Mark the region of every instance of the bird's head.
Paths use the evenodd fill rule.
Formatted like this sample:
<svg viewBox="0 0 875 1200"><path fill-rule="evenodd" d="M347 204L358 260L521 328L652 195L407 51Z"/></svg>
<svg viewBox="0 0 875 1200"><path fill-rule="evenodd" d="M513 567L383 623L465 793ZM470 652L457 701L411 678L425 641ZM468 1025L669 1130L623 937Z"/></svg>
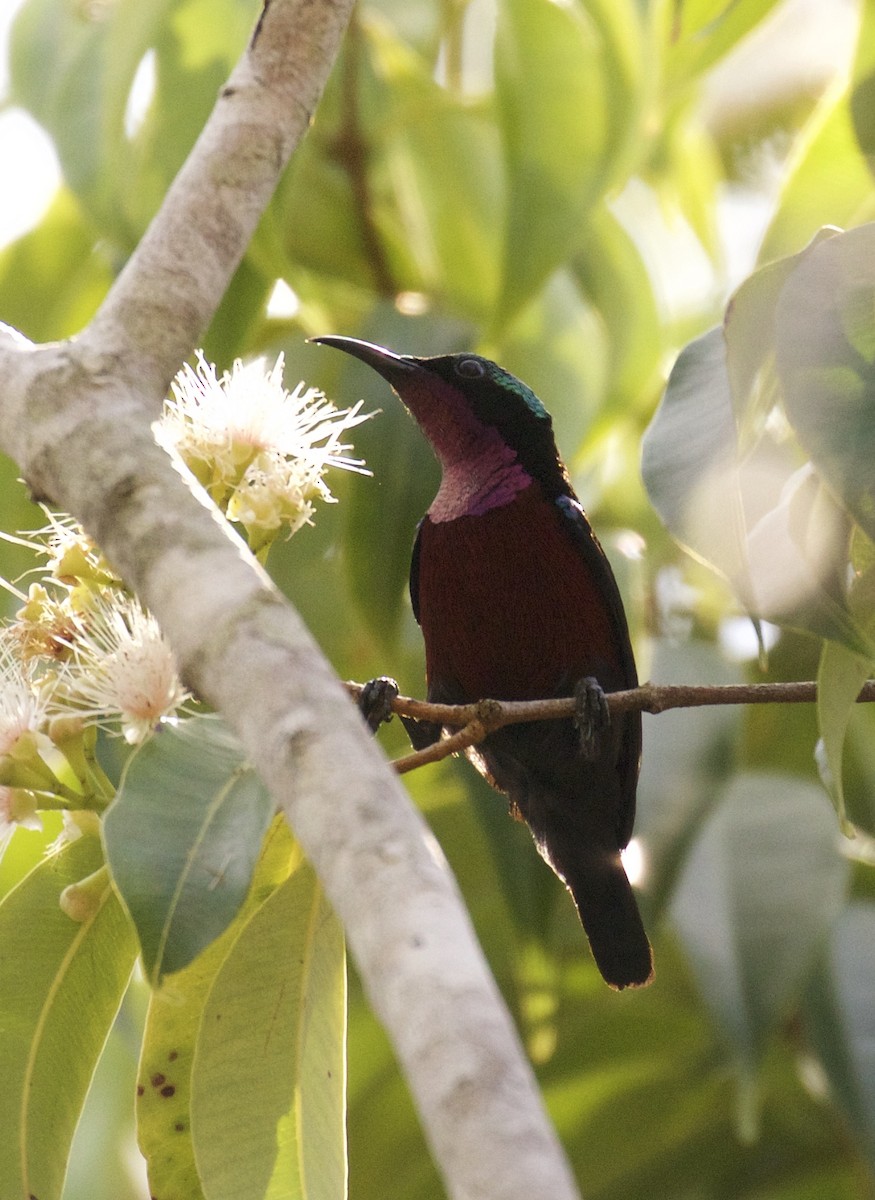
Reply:
<svg viewBox="0 0 875 1200"><path fill-rule="evenodd" d="M513 451L526 472L556 494L565 490L567 479L556 448L551 417L537 396L526 384L490 360L469 352L429 357L404 356L365 341L333 335L313 338L312 342L337 348L367 364L387 381L417 421L432 446L444 470L470 459L498 440Z"/></svg>

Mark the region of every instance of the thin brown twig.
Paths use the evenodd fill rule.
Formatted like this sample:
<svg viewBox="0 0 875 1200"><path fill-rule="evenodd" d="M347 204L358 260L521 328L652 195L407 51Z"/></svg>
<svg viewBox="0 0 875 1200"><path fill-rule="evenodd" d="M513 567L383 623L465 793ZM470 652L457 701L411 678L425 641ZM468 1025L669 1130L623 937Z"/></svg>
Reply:
<svg viewBox="0 0 875 1200"><path fill-rule="evenodd" d="M391 704L392 712L398 715L458 728L457 732L427 747L396 760L394 764L397 773L403 773L450 756L480 742L491 732L505 725L531 721L567 718L575 713L576 702L573 697L530 701L508 701L484 700L468 705L437 704L399 695ZM660 685L648 682L636 688L605 694L609 710L613 715L635 710L655 714L678 708L746 704L813 703L817 698L817 684L813 680L771 683L720 685ZM875 701L875 679L864 684L857 698L859 703ZM351 695L357 699L363 686L349 681L346 686Z"/></svg>

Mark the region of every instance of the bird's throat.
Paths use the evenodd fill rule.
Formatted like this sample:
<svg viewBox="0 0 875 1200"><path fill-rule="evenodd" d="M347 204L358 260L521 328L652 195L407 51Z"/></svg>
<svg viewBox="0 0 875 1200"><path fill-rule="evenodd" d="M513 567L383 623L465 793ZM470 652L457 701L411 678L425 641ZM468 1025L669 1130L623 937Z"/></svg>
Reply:
<svg viewBox="0 0 875 1200"><path fill-rule="evenodd" d="M509 503L521 492L532 484L532 478L519 462L513 450L497 436L478 449L476 456L443 464L441 485L428 513L432 521L438 523L453 520L463 516L476 516Z"/></svg>

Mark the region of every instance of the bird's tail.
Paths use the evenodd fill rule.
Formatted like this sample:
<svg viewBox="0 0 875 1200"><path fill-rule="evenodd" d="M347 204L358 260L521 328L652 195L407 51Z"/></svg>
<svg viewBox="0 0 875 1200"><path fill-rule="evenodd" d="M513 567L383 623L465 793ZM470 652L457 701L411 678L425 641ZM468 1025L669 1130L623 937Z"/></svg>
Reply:
<svg viewBox="0 0 875 1200"><path fill-rule="evenodd" d="M554 863L571 893L597 965L606 982L614 988L639 987L649 983L653 976L652 951L638 909L634 894L618 852L590 848L582 863Z"/></svg>

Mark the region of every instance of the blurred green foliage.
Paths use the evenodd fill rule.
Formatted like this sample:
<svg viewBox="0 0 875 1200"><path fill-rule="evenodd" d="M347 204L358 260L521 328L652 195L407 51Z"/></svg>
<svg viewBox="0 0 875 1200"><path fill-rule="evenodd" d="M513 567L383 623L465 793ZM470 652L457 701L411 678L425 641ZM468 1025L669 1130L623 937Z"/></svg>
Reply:
<svg viewBox="0 0 875 1200"><path fill-rule="evenodd" d="M766 671L732 636L749 595L745 557L727 528L722 553L695 531L683 540L735 581L738 595L677 548L645 496L638 451L676 352L696 337L674 386L689 414L674 427L655 426L677 461L662 477L698 480L706 457L756 446L757 477L701 502L728 526L737 504L764 517L784 510L822 502L857 516L871 536L871 423L858 426L850 494L794 477L809 458L833 481L837 454L809 390L793 388L802 449L777 423L768 376L788 379L790 349L802 336L813 356L836 345L816 305L834 277L829 238L799 261L807 325L793 325L767 273L729 313L724 342L710 333L738 276L727 247L740 226L752 268L757 238L766 226L760 262L801 252L822 224L854 225L873 216L871 83L875 4L860 0L857 58L828 81L782 60L780 35L765 39L774 4L763 0L362 0L312 127L290 166L204 343L221 368L238 356L285 352L290 386L301 376L337 400L384 410L355 438L375 477L342 477L332 485L340 500L268 562L342 676L364 679L389 670L408 694L423 693L422 650L404 589L410 544L437 478L427 448L386 388L360 366L305 344L307 335L343 332L416 354L476 348L527 380L550 409L577 488L618 569L644 677L681 682L814 678L824 635L840 640L851 626L871 637L869 592L839 592L773 615L783 623ZM872 711L849 702L861 642L826 661L838 727L810 708L701 709L647 717L638 829L646 866L641 892L656 950L657 980L645 993L616 996L602 986L567 898L497 799L462 762L428 767L409 781L458 878L586 1197L846 1199L875 1196L875 1063L873 1059L875 762ZM72 335L86 322L147 224L204 121L259 12L256 0L25 0L11 39L11 94L53 137L65 180L49 211L29 233L0 252L0 317L37 341ZM354 1199L432 1200L441 1188L388 1045L353 978L349 1003L349 1192ZM98 1195L87 1161L114 1175L106 1195L138 1195L118 1154L119 1127L99 1114L133 1108L130 1068L101 1072L77 1141L64 1200ZM37 863L48 837L19 830L0 870L4 890ZM871 370L873 315L870 266L845 332ZM813 753L820 731L833 773L858 837L842 841ZM10 531L41 522L4 463L0 523ZM871 543L843 524L840 565L871 575ZM133 990L107 1053L123 1064L143 1002ZM741 418L733 405L738 372L761 387ZM13 579L30 564L14 548L0 547L1 572ZM152 82L144 111L129 109L137 72ZM762 36L759 79L735 56L753 51ZM294 304L269 305L278 279L292 291ZM674 529L671 489L658 510ZM384 735L390 751L403 745L395 725Z"/></svg>

